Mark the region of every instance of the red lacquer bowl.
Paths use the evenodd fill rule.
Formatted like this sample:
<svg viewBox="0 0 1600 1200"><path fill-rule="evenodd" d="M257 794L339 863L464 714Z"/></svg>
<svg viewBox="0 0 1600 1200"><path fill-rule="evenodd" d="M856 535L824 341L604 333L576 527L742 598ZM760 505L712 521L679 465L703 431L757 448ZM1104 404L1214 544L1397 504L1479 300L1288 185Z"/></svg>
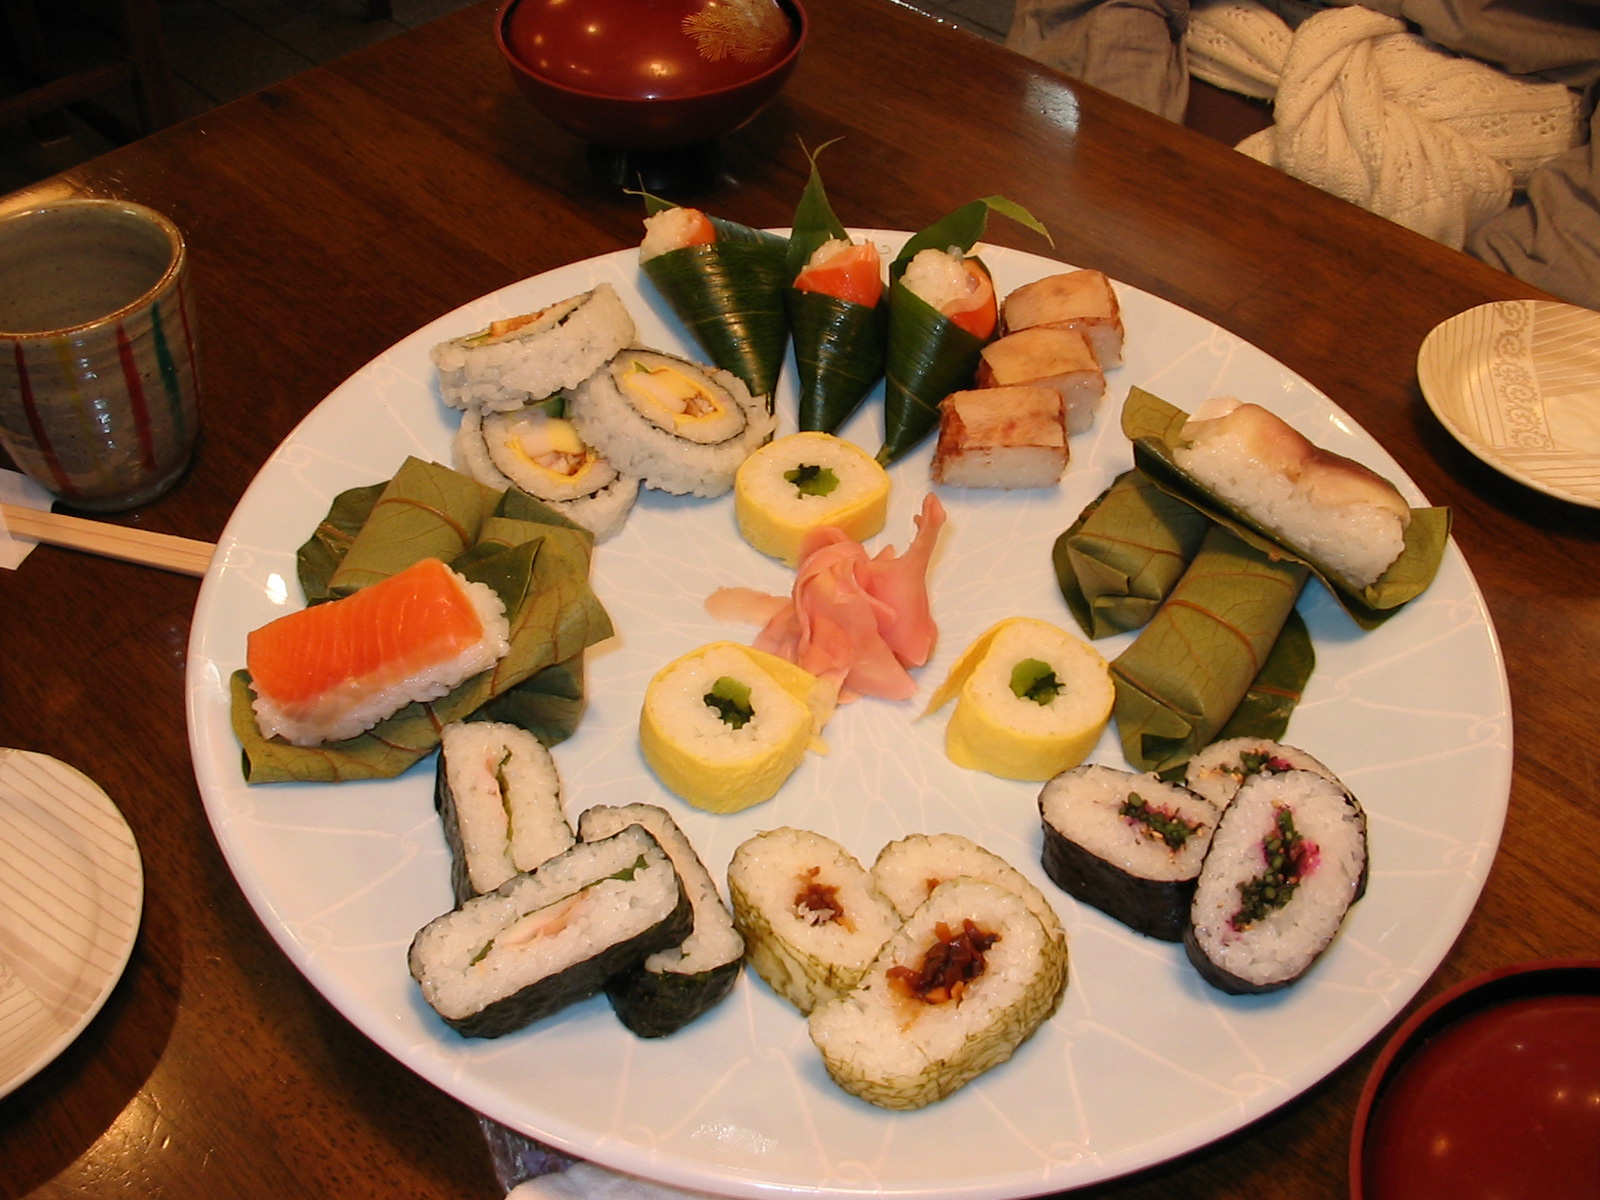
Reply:
<svg viewBox="0 0 1600 1200"><path fill-rule="evenodd" d="M1357 1108L1349 1163L1351 1200L1527 1200L1600 1195L1600 961L1564 960L1509 966L1457 985L1418 1010L1391 1038L1369 1075Z"/></svg>
<svg viewBox="0 0 1600 1200"><path fill-rule="evenodd" d="M520 91L546 118L596 145L629 151L669 152L711 142L747 123L783 88L799 57L807 34L807 18L798 0L755 0L507 0L496 19L496 40Z"/></svg>

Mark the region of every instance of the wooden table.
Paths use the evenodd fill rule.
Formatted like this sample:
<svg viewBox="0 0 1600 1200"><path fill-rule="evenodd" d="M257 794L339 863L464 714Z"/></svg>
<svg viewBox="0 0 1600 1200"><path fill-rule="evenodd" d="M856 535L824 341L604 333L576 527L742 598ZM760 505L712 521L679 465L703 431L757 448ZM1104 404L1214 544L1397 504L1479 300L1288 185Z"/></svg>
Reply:
<svg viewBox="0 0 1600 1200"><path fill-rule="evenodd" d="M784 96L727 144L723 175L700 200L715 212L757 226L787 224L807 168L802 148L843 136L827 155L829 194L845 223L912 229L976 196L1000 192L1026 205L1055 231L1055 255L1156 293L1245 337L1322 388L1385 445L1432 500L1455 508L1455 537L1484 589L1503 645L1516 713L1515 779L1502 849L1477 912L1421 999L1485 969L1529 959L1597 955L1600 928L1589 848L1600 842L1594 695L1600 648L1600 558L1595 514L1530 492L1479 464L1433 421L1418 390L1414 355L1429 328L1478 302L1538 294L1513 279L1279 175L1223 147L882 0L811 0L812 42ZM17 572L0 574L0 742L59 756L108 786L143 850L148 890L142 928L128 971L101 1015L53 1065L0 1104L0 1196L56 1200L89 1196L460 1199L498 1194L473 1115L373 1048L293 970L244 901L211 835L192 777L183 718L185 644L198 581L43 546ZM207 430L194 471L166 498L120 520L149 529L214 540L253 473L294 424L357 367L424 323L480 294L547 268L635 243L640 204L586 175L583 146L536 115L514 92L491 41L492 6L484 3L178 126L3 201L72 193L125 196L168 212L189 235L201 308ZM1222 1143L1086 1194L1123 1197L1324 1197L1341 1195L1354 1101L1377 1047L1370 1046L1310 1093ZM1037 252L1035 236L997 219L991 238Z"/></svg>

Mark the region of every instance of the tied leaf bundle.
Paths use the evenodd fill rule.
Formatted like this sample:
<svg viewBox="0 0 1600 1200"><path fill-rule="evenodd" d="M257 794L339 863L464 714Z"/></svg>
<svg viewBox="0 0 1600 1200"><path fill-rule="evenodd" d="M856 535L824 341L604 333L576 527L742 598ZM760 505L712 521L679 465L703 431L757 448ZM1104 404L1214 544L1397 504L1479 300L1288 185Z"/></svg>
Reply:
<svg viewBox="0 0 1600 1200"><path fill-rule="evenodd" d="M917 446L938 424L938 404L950 393L971 386L986 340L961 327L907 287L902 278L915 255L924 249L970 251L985 231L990 211L997 211L1048 237L1045 227L1020 206L1002 196L992 196L969 203L909 239L889 268L888 341L885 375L885 436L877 458L887 466Z"/></svg>
<svg viewBox="0 0 1600 1200"><path fill-rule="evenodd" d="M764 396L770 412L788 343L789 329L783 294L791 278L787 271L788 239L708 214L717 236L714 242L675 249L648 259L641 265L646 276L713 363L739 377L755 396ZM658 198L645 196L647 210L652 216L675 206Z"/></svg>
<svg viewBox="0 0 1600 1200"><path fill-rule="evenodd" d="M298 555L301 583L309 604L322 602L390 576L456 542L449 564L469 580L491 586L505 605L510 627L510 649L496 664L431 703L413 702L355 738L303 748L263 736L255 720L248 672L236 670L230 682L232 724L243 748L246 782L328 782L396 776L436 749L443 724L475 717L515 722L551 745L571 735L583 710L583 650L613 634L611 621L588 583L593 536L520 491L492 492L445 467L410 458L389 482L342 492Z"/></svg>
<svg viewBox="0 0 1600 1200"><path fill-rule="evenodd" d="M787 266L790 285L784 292L799 385L798 429L832 433L853 413L884 372L888 311L881 297L871 305L819 290L801 290L792 283L803 274L814 252L832 240L849 241L849 235L829 204L816 160L826 145L810 156L810 177L796 208L789 242Z"/></svg>

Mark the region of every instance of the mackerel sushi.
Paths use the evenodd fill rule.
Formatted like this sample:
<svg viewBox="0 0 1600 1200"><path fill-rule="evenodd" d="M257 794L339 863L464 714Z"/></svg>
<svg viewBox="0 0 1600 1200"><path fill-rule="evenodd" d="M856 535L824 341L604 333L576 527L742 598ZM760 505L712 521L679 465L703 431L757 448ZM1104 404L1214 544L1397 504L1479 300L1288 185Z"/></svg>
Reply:
<svg viewBox="0 0 1600 1200"><path fill-rule="evenodd" d="M1184 942L1190 960L1208 982L1229 993L1257 993L1275 990L1299 979L1334 940L1351 906L1364 892L1368 866L1365 816L1359 804L1339 783L1311 770L1252 775L1243 783L1221 817L1198 879Z"/></svg>
<svg viewBox="0 0 1600 1200"><path fill-rule="evenodd" d="M687 837L664 808L638 803L624 806L595 806L579 817L579 835L587 842L615 834L631 824L641 825L653 835L673 861L693 907L693 929L680 944L654 953L639 966L608 979L605 990L621 1022L641 1038L670 1035L712 1008L728 994L739 976L744 956L744 942L714 882Z"/></svg>
<svg viewBox="0 0 1600 1200"><path fill-rule="evenodd" d="M518 874L494 891L474 898L429 923L414 937L407 960L427 1004L463 1036L496 1037L516 1031L577 1001L598 994L613 975L639 967L652 954L681 944L693 927L692 904L667 853L643 826L632 825L612 837L578 844L530 872Z"/></svg>
<svg viewBox="0 0 1600 1200"><path fill-rule="evenodd" d="M750 964L769 986L804 1013L855 986L901 921L898 913L873 885L870 874L845 848L822 834L785 827L755 835L737 847L728 869L728 885L736 924L745 939Z"/></svg>
<svg viewBox="0 0 1600 1200"><path fill-rule="evenodd" d="M886 1109L916 1109L943 1099L979 1075L1007 1060L1058 1005L1065 980L1064 949L1052 939L1022 896L989 883L963 878L941 883L887 943L858 984L847 993L818 1006L809 1016L808 1031L834 1081L855 1096Z"/></svg>
<svg viewBox="0 0 1600 1200"><path fill-rule="evenodd" d="M1040 792L1039 807L1043 828L1042 866L1053 882L1078 900L1090 904L1146 936L1176 942L1184 937L1197 878L1217 824L1218 812L1210 803L1179 785L1165 783L1154 774L1140 774L1090 764L1070 770L1050 780Z"/></svg>
<svg viewBox="0 0 1600 1200"><path fill-rule="evenodd" d="M646 486L674 493L714 497L731 491L739 465L772 436L777 423L761 399L753 397L744 383L730 372L651 350L629 348L567 394L567 414L585 443L593 447L620 473L640 478Z"/></svg>
<svg viewBox="0 0 1600 1200"><path fill-rule="evenodd" d="M453 722L441 730L434 799L452 855L452 880L458 904L472 896L492 891L520 872L530 870L569 848L576 838L563 813L560 778L554 760L544 745L530 732L510 723L485 721Z"/></svg>

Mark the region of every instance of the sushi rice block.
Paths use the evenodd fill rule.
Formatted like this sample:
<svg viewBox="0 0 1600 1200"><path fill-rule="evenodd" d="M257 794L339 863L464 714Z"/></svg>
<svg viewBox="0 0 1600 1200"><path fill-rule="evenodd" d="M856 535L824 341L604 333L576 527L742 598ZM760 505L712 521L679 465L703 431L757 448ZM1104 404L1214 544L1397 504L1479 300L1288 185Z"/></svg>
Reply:
<svg viewBox="0 0 1600 1200"><path fill-rule="evenodd" d="M252 706L262 732L304 747L354 737L412 702L435 700L472 676L493 666L509 650L508 627L502 600L489 586L467 580L438 559L428 558L345 597L292 612L248 634L245 665L256 697Z"/></svg>
<svg viewBox="0 0 1600 1200"><path fill-rule="evenodd" d="M945 1098L977 1076L1010 1058L1058 1005L1066 977L1064 947L1053 940L1021 896L990 883L960 878L941 884L891 938L854 989L819 1006L809 1016L808 1029L829 1074L843 1089L872 1104L891 1109L916 1109Z"/></svg>
<svg viewBox="0 0 1600 1200"><path fill-rule="evenodd" d="M1087 338L1102 371L1122 365L1124 332L1119 303L1109 279L1099 270L1077 270L1049 276L1019 287L1006 296L1001 313L1002 328L1005 333L1046 325L1075 329Z"/></svg>
<svg viewBox="0 0 1600 1200"><path fill-rule="evenodd" d="M1013 489L1054 487L1060 481L1070 457L1065 405L1060 391L1047 386L1010 386L953 392L940 402L938 438L931 466L933 482L953 486Z"/></svg>
<svg viewBox="0 0 1600 1200"><path fill-rule="evenodd" d="M983 347L975 384L981 389L1025 385L1051 388L1059 393L1065 408L1067 433L1076 434L1089 430L1106 391L1104 374L1087 340L1078 330L1053 326L1036 326L1007 334Z"/></svg>

